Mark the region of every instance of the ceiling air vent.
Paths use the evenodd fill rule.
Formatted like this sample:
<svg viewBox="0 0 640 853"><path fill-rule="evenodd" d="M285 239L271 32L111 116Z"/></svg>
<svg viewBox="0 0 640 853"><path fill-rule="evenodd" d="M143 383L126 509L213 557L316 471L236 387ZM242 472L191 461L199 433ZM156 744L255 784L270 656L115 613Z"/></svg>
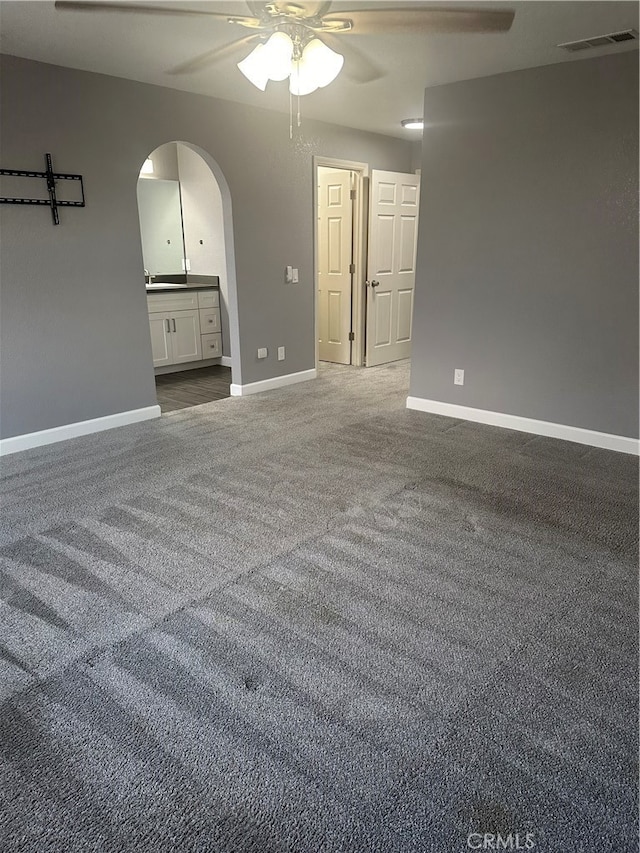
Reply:
<svg viewBox="0 0 640 853"><path fill-rule="evenodd" d="M570 52L574 52L586 49L599 47L634 40L638 40L638 32L632 29L616 32L581 40L563 43L556 46L562 48Z"/></svg>

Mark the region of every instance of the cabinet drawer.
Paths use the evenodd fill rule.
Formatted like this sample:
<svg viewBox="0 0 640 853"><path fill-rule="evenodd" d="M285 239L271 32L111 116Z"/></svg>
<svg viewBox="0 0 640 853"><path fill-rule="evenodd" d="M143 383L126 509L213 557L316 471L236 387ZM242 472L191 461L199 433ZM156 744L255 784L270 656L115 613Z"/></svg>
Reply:
<svg viewBox="0 0 640 853"><path fill-rule="evenodd" d="M164 312L171 312L184 310L197 309L198 307L197 291L191 291L179 293L167 293L147 295L148 313Z"/></svg>
<svg viewBox="0 0 640 853"><path fill-rule="evenodd" d="M205 359L218 357L222 355L222 348L221 333L207 334L202 335L202 358Z"/></svg>
<svg viewBox="0 0 640 853"><path fill-rule="evenodd" d="M220 312L219 308L201 309L199 310L201 334L217 333L221 331L220 316Z"/></svg>
<svg viewBox="0 0 640 853"><path fill-rule="evenodd" d="M198 304L199 308L214 308L219 307L219 294L218 290L209 290L205 291L197 291L198 299Z"/></svg>

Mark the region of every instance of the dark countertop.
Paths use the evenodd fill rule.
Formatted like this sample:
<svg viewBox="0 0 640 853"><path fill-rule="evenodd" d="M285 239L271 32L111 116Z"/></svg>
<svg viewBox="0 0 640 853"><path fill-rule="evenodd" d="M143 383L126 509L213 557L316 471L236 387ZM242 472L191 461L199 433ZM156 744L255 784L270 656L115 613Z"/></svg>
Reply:
<svg viewBox="0 0 640 853"><path fill-rule="evenodd" d="M195 274L179 275L165 275L160 274L153 276L152 287L147 286L147 294L169 292L181 292L187 290L219 289L219 276L215 275L199 275Z"/></svg>
<svg viewBox="0 0 640 853"><path fill-rule="evenodd" d="M179 292L183 290L210 290L212 287L216 289L220 287L220 276L214 275L199 275L195 273L190 273L179 275L171 275L159 273L153 276L152 287L147 286L147 293L173 293L173 291ZM166 288L161 286L166 284ZM175 286L180 284L180 288Z"/></svg>
<svg viewBox="0 0 640 853"><path fill-rule="evenodd" d="M146 290L148 296L157 293L176 293L188 291L199 291L212 289L219 290L219 285L209 284L204 284L192 283L176 285L167 282L165 286L152 285L150 289L147 285Z"/></svg>

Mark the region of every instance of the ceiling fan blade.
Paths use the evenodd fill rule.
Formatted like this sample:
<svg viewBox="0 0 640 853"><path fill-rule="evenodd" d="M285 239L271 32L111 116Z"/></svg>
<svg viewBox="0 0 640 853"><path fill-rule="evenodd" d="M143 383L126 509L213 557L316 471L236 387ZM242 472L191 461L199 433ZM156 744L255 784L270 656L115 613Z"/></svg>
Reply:
<svg viewBox="0 0 640 853"><path fill-rule="evenodd" d="M206 16L241 24L255 28L262 25L259 19L243 16L237 16L205 10L197 10L180 7L170 7L147 4L135 4L112 2L93 2L81 0L56 0L55 9L66 11L78 11L125 12L139 14L164 15L199 16Z"/></svg>
<svg viewBox="0 0 640 853"><path fill-rule="evenodd" d="M413 32L433 33L484 32L498 32L510 30L515 14L515 10L456 7L453 3L451 6L436 8L395 8L342 11L336 12L324 17L322 23L329 26L346 20L351 22L352 28L343 31L358 35L379 34L383 35L398 33L409 34Z"/></svg>
<svg viewBox="0 0 640 853"><path fill-rule="evenodd" d="M184 63L174 67L165 73L175 75L186 74L195 72L212 65L222 60L235 53L243 46L261 41L261 35L250 35L225 45L208 51Z"/></svg>
<svg viewBox="0 0 640 853"><path fill-rule="evenodd" d="M345 60L342 73L347 78L358 83L366 83L384 77L384 72L351 44L334 35L323 33L319 38L331 49L344 56Z"/></svg>

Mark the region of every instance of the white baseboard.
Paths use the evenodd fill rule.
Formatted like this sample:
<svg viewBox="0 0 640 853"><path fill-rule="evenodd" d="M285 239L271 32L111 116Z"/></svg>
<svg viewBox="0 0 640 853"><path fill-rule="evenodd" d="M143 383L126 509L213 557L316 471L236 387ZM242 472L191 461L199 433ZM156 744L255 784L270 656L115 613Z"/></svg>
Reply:
<svg viewBox="0 0 640 853"><path fill-rule="evenodd" d="M64 425L53 428L8 438L0 440L0 455L5 455L105 430L159 417L161 413L159 404L143 408L122 412L107 416Z"/></svg>
<svg viewBox="0 0 640 853"><path fill-rule="evenodd" d="M408 396L406 403L407 408L490 425L578 443L635 455L640 455L640 441L637 439L560 424L453 404L416 397Z"/></svg>
<svg viewBox="0 0 640 853"><path fill-rule="evenodd" d="M276 377L243 385L231 384L230 389L231 396L244 396L274 389L317 378L317 371L315 368L308 370Z"/></svg>
<svg viewBox="0 0 640 853"><path fill-rule="evenodd" d="M224 355L219 358L219 363L223 366L232 367L232 358L229 356L224 356Z"/></svg>

